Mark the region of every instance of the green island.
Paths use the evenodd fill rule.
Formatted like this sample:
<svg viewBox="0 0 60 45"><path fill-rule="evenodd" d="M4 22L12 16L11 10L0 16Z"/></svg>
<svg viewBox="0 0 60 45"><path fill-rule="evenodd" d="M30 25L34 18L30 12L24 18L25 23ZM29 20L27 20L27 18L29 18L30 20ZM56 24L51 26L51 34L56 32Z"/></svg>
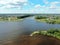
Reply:
<svg viewBox="0 0 60 45"><path fill-rule="evenodd" d="M45 22L51 24L60 24L60 16L35 16L35 19L40 22Z"/></svg>
<svg viewBox="0 0 60 45"><path fill-rule="evenodd" d="M51 30L47 30L35 31L29 35L32 36L33 36L37 34L40 35L50 36L60 39L60 30L58 29L49 29Z"/></svg>

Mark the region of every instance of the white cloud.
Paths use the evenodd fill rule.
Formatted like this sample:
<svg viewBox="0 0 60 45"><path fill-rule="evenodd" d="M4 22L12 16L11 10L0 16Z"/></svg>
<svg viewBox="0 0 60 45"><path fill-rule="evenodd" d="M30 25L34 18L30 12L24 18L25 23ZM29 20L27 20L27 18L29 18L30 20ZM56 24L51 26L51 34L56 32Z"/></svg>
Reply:
<svg viewBox="0 0 60 45"><path fill-rule="evenodd" d="M49 4L43 5L43 6L39 4L35 5L33 9L32 8L31 12L40 13L60 13L60 6L57 5L60 4L60 2L56 1L54 2L49 2Z"/></svg>
<svg viewBox="0 0 60 45"><path fill-rule="evenodd" d="M60 2L54 1L56 2L51 2L50 4L50 8L54 8L53 9L58 7L57 4L60 4Z"/></svg>
<svg viewBox="0 0 60 45"><path fill-rule="evenodd" d="M27 3L22 4L25 6L29 4Z"/></svg>
<svg viewBox="0 0 60 45"><path fill-rule="evenodd" d="M45 5L37 4L36 5L33 3L27 1L29 0L0 0L0 10L1 8L0 12L5 12L3 11L8 12L9 12L9 11L13 13L14 12L15 12L19 13L17 12L21 13L19 12L24 13L60 13L60 7L56 5L59 4L60 4L60 2L57 1L53 2L49 2L48 0L44 0ZM30 10L26 9L27 10L18 10L23 8L24 9L24 6L30 6L28 7L29 9ZM32 7L31 8L31 6L32 6ZM2 8L4 9L1 9ZM5 9L7 10L4 10ZM14 9L14 10L13 11L13 9Z"/></svg>
<svg viewBox="0 0 60 45"><path fill-rule="evenodd" d="M10 5L6 5L4 6L2 7L4 8L8 8L6 9L11 8L15 7L16 6Z"/></svg>
<svg viewBox="0 0 60 45"><path fill-rule="evenodd" d="M0 0L0 4L4 4L11 3L23 2L27 2L29 0Z"/></svg>
<svg viewBox="0 0 60 45"><path fill-rule="evenodd" d="M27 5L26 2L27 4L28 0L0 0L0 3L1 7L6 8L17 7L21 7L23 5Z"/></svg>
<svg viewBox="0 0 60 45"><path fill-rule="evenodd" d="M34 8L38 9L39 8L42 6L39 4L37 4L37 6L36 4Z"/></svg>
<svg viewBox="0 0 60 45"><path fill-rule="evenodd" d="M43 0L44 3L47 4L49 3L48 0Z"/></svg>

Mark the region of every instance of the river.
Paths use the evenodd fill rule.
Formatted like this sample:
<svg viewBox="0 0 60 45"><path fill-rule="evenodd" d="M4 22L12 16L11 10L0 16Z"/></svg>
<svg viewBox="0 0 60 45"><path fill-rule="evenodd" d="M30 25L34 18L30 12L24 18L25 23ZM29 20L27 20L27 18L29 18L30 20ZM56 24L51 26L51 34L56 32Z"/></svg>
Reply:
<svg viewBox="0 0 60 45"><path fill-rule="evenodd" d="M55 28L53 29L57 28L55 29L60 29L60 24L48 24L43 22L39 22L34 19L34 17L27 17L29 18L24 18L23 21L13 22L14 21L9 22L7 21L1 21L0 24L0 40L6 40L10 39L15 38L18 36L25 34L29 34L34 31L37 30L46 30L51 29Z"/></svg>

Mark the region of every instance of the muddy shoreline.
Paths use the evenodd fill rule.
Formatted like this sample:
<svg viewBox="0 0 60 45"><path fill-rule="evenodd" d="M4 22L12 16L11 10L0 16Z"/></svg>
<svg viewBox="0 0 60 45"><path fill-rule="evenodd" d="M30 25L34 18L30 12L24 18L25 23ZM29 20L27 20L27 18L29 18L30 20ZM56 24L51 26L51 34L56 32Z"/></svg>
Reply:
<svg viewBox="0 0 60 45"><path fill-rule="evenodd" d="M17 38L18 39L6 41L2 44L0 45L60 45L60 40L56 38L50 36L38 35L31 36L27 35L23 35Z"/></svg>

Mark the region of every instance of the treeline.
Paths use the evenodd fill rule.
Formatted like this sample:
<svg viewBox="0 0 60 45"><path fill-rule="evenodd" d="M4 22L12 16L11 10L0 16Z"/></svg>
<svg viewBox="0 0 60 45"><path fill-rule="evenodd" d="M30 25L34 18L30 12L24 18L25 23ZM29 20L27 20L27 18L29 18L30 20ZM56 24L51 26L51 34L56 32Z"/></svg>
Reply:
<svg viewBox="0 0 60 45"><path fill-rule="evenodd" d="M35 16L35 19L46 19L48 17L44 16Z"/></svg>
<svg viewBox="0 0 60 45"><path fill-rule="evenodd" d="M27 15L23 16L17 16L18 19L24 18L32 16L33 15Z"/></svg>

